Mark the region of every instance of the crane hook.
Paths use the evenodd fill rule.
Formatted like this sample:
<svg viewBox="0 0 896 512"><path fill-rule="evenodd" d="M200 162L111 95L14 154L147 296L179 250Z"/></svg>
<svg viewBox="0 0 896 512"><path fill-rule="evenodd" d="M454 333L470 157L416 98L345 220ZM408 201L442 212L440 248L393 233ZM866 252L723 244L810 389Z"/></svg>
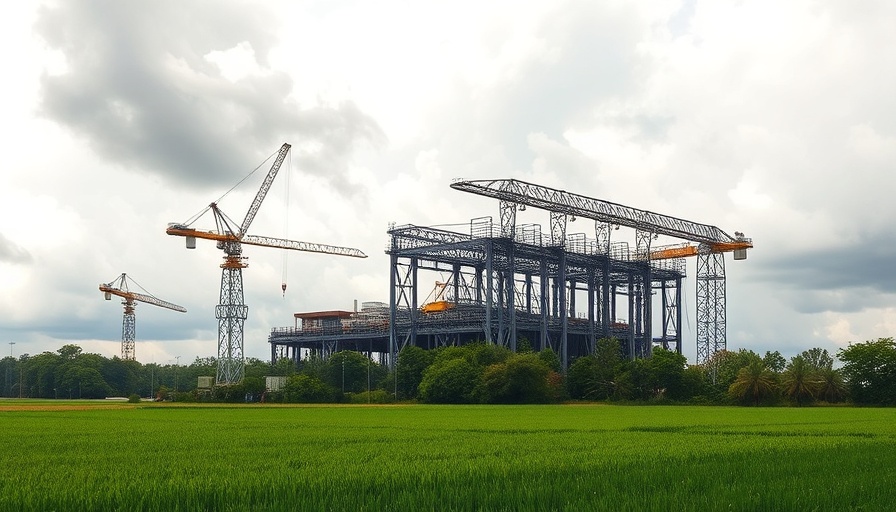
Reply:
<svg viewBox="0 0 896 512"><path fill-rule="evenodd" d="M283 294L284 299L285 297L285 292L287 288L287 286L286 282L284 282L281 285L282 292Z"/></svg>

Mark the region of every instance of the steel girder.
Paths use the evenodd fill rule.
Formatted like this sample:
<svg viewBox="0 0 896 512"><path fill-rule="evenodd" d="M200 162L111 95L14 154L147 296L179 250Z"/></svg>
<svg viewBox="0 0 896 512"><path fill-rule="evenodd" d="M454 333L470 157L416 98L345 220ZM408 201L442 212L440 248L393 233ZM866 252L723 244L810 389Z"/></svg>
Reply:
<svg viewBox="0 0 896 512"><path fill-rule="evenodd" d="M505 203L540 208L551 212L592 219L609 224L625 226L644 231L666 235L682 239L705 243L734 242L738 240L716 227L629 207L606 201L512 179L456 181L449 186L455 189L498 199Z"/></svg>

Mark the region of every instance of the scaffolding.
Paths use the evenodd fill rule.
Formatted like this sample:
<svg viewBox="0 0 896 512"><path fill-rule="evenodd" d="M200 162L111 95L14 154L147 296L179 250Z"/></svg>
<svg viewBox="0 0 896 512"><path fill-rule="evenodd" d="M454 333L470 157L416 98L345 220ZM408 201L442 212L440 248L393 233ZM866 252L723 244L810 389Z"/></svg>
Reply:
<svg viewBox="0 0 896 512"><path fill-rule="evenodd" d="M528 349L555 351L565 370L575 358L592 353L599 338L618 338L622 355L629 358L648 358L656 346L682 353L682 281L685 276L685 257L697 256L697 364L702 363L727 346L724 252L733 252L735 260L745 259L753 241L736 232L734 238L716 227L515 180L456 181L450 185L454 189L500 200L498 224L490 217L472 218L465 233L415 225L389 226L389 301L375 321L365 317L365 310L334 323L328 332L296 327L273 330L270 337L272 360L282 357L300 358L303 353L325 357L339 348L375 352L385 364L394 365L401 350L410 345L431 348L480 341L519 350L523 341ZM425 272L438 274L439 307L419 303ZM529 207L550 212L549 232L543 232L540 224L517 224L517 213ZM568 224L578 217L594 220L594 239L584 233L567 233ZM610 239L620 226L634 229L634 245ZM660 235L688 241L669 246L652 247Z"/></svg>
<svg viewBox="0 0 896 512"><path fill-rule="evenodd" d="M335 351L347 349L377 353L383 362L391 365L405 346L412 345L428 348L482 341L517 350L522 339L533 350L550 349L557 353L564 368L575 358L592 352L599 338L614 337L621 341L620 350L628 357L648 357L655 345L681 353L680 309L681 285L686 271L682 258L651 261L631 251L626 243L607 244L602 252L597 241L579 233L558 238L542 236L540 224L525 224L505 233L488 217L471 219L467 233L413 225L389 227L390 287L389 303L376 308L363 303L361 310L327 326L314 327L303 319L303 325L272 330L270 340L273 360L283 357L299 360L303 355L326 358ZM418 300L432 281L420 277L428 271L443 277L444 296L452 306L429 311ZM661 296L661 332L653 337L652 296Z"/></svg>

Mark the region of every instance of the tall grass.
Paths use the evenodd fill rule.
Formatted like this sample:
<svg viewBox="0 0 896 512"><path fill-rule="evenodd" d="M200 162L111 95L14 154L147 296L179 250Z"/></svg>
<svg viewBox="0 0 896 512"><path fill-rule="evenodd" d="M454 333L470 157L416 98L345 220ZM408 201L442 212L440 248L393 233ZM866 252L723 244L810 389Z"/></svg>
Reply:
<svg viewBox="0 0 896 512"><path fill-rule="evenodd" d="M7 510L525 510L890 510L896 498L896 409L550 406L161 407L154 404L146 407L74 411L1 411L0 509Z"/></svg>

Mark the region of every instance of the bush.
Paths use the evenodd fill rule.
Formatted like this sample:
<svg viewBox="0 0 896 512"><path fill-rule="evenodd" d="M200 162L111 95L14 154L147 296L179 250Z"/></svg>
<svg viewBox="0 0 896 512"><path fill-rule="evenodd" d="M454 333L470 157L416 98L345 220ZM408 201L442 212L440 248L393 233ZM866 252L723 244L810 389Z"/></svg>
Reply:
<svg viewBox="0 0 896 512"><path fill-rule="evenodd" d="M295 403L323 403L336 401L336 390L325 383L320 379L316 377L303 374L299 374L289 378L283 390L284 401Z"/></svg>
<svg viewBox="0 0 896 512"><path fill-rule="evenodd" d="M462 358L442 360L438 360L425 370L419 388L419 396L422 401L432 403L474 403L473 393L480 380L479 369L467 360Z"/></svg>
<svg viewBox="0 0 896 512"><path fill-rule="evenodd" d="M353 404L386 404L395 402L395 398L393 394L382 389L378 389L367 392L355 393L347 394L348 401Z"/></svg>
<svg viewBox="0 0 896 512"><path fill-rule="evenodd" d="M138 394L134 393L128 397L128 402L131 403L138 403L141 401L141 397Z"/></svg>
<svg viewBox="0 0 896 512"><path fill-rule="evenodd" d="M552 371L548 364L535 353L514 354L504 362L490 365L485 369L482 379L482 398L484 402L493 403L512 403L516 404L531 403L546 403L554 401L556 392L552 390L548 379Z"/></svg>

